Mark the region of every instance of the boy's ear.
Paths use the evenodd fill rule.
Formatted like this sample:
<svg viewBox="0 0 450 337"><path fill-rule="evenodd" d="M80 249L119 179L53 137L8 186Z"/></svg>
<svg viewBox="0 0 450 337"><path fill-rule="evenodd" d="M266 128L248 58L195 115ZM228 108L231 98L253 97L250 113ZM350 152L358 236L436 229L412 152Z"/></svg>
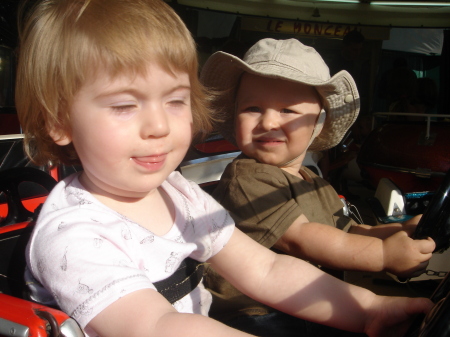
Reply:
<svg viewBox="0 0 450 337"><path fill-rule="evenodd" d="M60 146L64 146L70 144L72 141L72 139L68 132L62 129L63 128L58 128L55 126L51 127L53 128L49 128L49 134L56 144Z"/></svg>

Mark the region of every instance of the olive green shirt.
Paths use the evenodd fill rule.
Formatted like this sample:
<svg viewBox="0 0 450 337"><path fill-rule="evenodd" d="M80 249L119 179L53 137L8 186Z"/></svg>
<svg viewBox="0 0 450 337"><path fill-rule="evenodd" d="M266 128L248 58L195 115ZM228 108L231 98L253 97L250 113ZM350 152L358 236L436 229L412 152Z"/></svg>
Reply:
<svg viewBox="0 0 450 337"><path fill-rule="evenodd" d="M271 248L301 214L305 215L309 221L316 222L347 230L354 222L343 214L343 204L336 192L329 183L315 174L306 167L302 167L301 172L304 180L289 173L275 166L260 163L241 154L231 163L227 166L213 195L230 213L239 229L264 246ZM213 302L210 311L210 316L221 321L225 321L241 315L261 315L266 314L274 310L249 298L241 293L209 267L204 279L206 287L213 293Z"/></svg>

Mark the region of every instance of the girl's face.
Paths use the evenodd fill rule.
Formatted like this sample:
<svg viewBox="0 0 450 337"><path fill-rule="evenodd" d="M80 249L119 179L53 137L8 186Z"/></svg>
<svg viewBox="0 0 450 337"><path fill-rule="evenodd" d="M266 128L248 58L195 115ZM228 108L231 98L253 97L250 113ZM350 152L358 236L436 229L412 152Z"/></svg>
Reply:
<svg viewBox="0 0 450 337"><path fill-rule="evenodd" d="M100 71L95 79L85 84L76 95L70 110L71 126L71 133L56 142L62 146L72 141L83 166L84 171L80 179L84 186L92 193L120 200L128 198L141 198L156 189L179 164L185 156L192 138L192 120L190 96L190 81L187 73L168 73L155 63L151 63L146 74L132 77L125 75L112 78L105 72Z"/></svg>
<svg viewBox="0 0 450 337"><path fill-rule="evenodd" d="M242 77L237 95L236 126L236 138L237 144L244 154L263 163L278 166L284 169L293 166L298 173L297 167L302 163L318 117L321 107L319 96L314 87L279 79L274 79L246 73ZM294 159L292 163L284 165Z"/></svg>

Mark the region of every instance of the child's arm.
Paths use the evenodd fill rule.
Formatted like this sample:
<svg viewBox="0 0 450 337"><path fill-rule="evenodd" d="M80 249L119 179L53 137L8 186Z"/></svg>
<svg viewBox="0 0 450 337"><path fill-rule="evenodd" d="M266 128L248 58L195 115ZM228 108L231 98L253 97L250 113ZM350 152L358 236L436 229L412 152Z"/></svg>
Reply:
<svg viewBox="0 0 450 337"><path fill-rule="evenodd" d="M375 226L363 225L353 225L349 231L350 233L375 237L382 239L385 239L390 236L400 231L404 231L410 236L413 234L422 215L418 215L402 223L397 223L383 224Z"/></svg>
<svg viewBox="0 0 450 337"><path fill-rule="evenodd" d="M173 336L194 337L203 336L244 337L250 335L231 328L217 321L201 315L182 313L178 313L174 308L163 296L153 289L144 289L127 295L113 303L93 318L89 325L92 328L102 337L121 337L125 336L130 337L166 337Z"/></svg>
<svg viewBox="0 0 450 337"><path fill-rule="evenodd" d="M396 233L384 239L363 235L350 234L333 227L317 223L309 222L305 215L300 215L276 243L274 247L288 254L331 268L345 270L357 270L375 272L386 270L398 276L407 277L422 273L426 267L434 249L435 245L433 239L423 240L413 240L403 231L389 229Z"/></svg>
<svg viewBox="0 0 450 337"><path fill-rule="evenodd" d="M215 269L221 273L242 291L258 300L288 313L307 319L345 329L365 332L372 336L399 336L406 330L411 315L428 311L432 305L431 301L424 299L394 298L379 297L367 290L344 283L322 272L304 261L284 255L278 255L263 247L236 229L228 244L214 257L209 260ZM160 337L169 336L249 336L248 334L232 329L212 319L199 315L178 313L163 296L151 289L144 289L125 296L109 306L92 319L89 325L101 336L156 336Z"/></svg>
<svg viewBox="0 0 450 337"><path fill-rule="evenodd" d="M402 336L413 314L429 311L433 303L426 299L396 298L380 297L365 289L354 286L341 281L323 272L306 262L287 255L278 255L260 245L241 232L236 229L230 241L217 255L210 259L213 268L244 293L258 301L290 314L309 320L347 330L367 333L371 336Z"/></svg>

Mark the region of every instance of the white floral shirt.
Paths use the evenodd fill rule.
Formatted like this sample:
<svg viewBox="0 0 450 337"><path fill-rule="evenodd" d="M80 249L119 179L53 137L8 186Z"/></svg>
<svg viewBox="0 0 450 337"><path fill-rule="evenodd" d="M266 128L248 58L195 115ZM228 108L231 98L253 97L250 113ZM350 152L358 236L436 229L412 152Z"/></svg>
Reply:
<svg viewBox="0 0 450 337"><path fill-rule="evenodd" d="M234 222L225 210L196 184L186 180L178 172L174 172L167 179L162 186L174 203L176 210L175 223L167 234L158 236L104 205L83 188L78 179L79 173L74 174L57 184L48 197L41 211L27 249L28 275L29 280L33 298L42 303L49 303L55 301L60 308L85 328L92 318L120 297L144 288L155 289L153 283L168 278L187 256L201 262L207 260L221 250L228 241L234 229ZM207 315L211 302L211 296L201 283L192 292L173 304L179 312L192 313ZM96 336L95 332L86 329L87 336Z"/></svg>

